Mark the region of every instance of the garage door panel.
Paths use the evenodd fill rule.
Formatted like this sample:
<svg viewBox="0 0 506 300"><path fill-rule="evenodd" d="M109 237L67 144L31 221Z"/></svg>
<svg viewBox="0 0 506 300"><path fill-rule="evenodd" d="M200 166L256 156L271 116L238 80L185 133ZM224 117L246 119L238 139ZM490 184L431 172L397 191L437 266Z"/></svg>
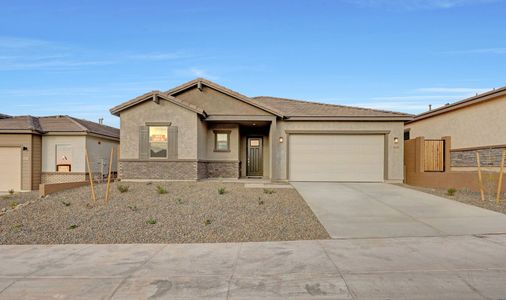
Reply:
<svg viewBox="0 0 506 300"><path fill-rule="evenodd" d="M7 191L11 189L18 191L21 189L21 149L18 147L0 147L0 191Z"/></svg>
<svg viewBox="0 0 506 300"><path fill-rule="evenodd" d="M383 181L384 175L384 135L291 135L289 141L289 179L293 181L374 181L374 182Z"/></svg>

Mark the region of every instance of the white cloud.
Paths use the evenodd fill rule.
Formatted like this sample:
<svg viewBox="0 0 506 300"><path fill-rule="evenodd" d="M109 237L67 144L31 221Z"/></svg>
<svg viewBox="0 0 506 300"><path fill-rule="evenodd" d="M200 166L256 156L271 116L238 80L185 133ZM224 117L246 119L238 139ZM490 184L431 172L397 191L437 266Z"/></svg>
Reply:
<svg viewBox="0 0 506 300"><path fill-rule="evenodd" d="M474 5L490 3L504 1L502 0L343 0L349 3L364 7L383 8L393 9L398 10L408 10L431 9L448 9L468 5Z"/></svg>
<svg viewBox="0 0 506 300"><path fill-rule="evenodd" d="M472 49L462 50L448 51L442 53L444 54L488 54L499 55L506 54L506 48L503 48L500 47L496 48L484 48Z"/></svg>

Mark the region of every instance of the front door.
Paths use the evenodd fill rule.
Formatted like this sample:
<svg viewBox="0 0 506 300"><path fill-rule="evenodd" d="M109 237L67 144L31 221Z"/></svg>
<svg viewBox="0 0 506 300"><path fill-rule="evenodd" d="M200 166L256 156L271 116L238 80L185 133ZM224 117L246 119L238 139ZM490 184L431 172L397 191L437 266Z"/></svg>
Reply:
<svg viewBox="0 0 506 300"><path fill-rule="evenodd" d="M247 140L247 165L246 176L263 176L263 160L262 153L263 155L262 146L262 137L249 137Z"/></svg>

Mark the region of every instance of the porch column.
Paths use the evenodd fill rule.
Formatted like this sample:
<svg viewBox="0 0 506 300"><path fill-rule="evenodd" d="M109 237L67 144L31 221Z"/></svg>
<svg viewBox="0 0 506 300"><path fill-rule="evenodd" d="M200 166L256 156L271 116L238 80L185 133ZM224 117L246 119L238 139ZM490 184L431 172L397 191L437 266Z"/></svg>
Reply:
<svg viewBox="0 0 506 300"><path fill-rule="evenodd" d="M274 172L273 170L274 166L273 162L275 161L275 153L277 153L277 141L275 138L276 129L277 125L275 117L271 122L270 128L269 131L269 179L272 180L275 178L273 176Z"/></svg>

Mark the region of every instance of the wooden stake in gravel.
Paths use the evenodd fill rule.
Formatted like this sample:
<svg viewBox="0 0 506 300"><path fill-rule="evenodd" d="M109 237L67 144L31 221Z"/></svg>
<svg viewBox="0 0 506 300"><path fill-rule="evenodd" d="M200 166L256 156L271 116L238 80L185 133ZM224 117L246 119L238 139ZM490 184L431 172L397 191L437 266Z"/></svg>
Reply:
<svg viewBox="0 0 506 300"><path fill-rule="evenodd" d="M88 153L87 148L85 148L85 153L86 161L88 169L90 184L92 193L93 201L96 202L96 196L93 183L92 171L90 167L90 165Z"/></svg>
<svg viewBox="0 0 506 300"><path fill-rule="evenodd" d="M500 197L502 185L505 158L506 154L506 150L503 150L502 152L502 156L501 160L499 177L498 182L497 192L496 197L496 204L499 204L500 202Z"/></svg>
<svg viewBox="0 0 506 300"><path fill-rule="evenodd" d="M478 175L479 185L480 191L481 201L485 201L483 185L482 175L481 170L481 166L479 153L477 150L476 154Z"/></svg>
<svg viewBox="0 0 506 300"><path fill-rule="evenodd" d="M106 193L105 200L106 204L108 202L109 194L110 185L112 164L113 159L114 147L111 147L111 151L110 155L109 166L107 182Z"/></svg>

